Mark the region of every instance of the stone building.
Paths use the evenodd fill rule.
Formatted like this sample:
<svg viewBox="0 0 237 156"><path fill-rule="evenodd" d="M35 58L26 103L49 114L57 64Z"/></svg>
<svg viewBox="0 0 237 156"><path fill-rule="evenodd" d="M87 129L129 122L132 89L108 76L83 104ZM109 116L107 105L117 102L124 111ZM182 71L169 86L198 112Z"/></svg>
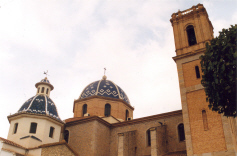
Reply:
<svg viewBox="0 0 237 156"><path fill-rule="evenodd" d="M104 75L102 79L91 83L85 87L78 99L74 101L73 109L74 117L62 121L59 116L56 107L53 101L50 97L50 93L54 88L52 84L45 78L35 85L37 89L36 95L25 102L15 114L8 116L10 126L7 139L0 138L0 154L5 156L18 155L36 156L61 155L73 156L77 155L84 156L186 156L233 156L237 155L236 133L236 120L232 118L227 118L208 109L204 90L201 84L200 62L199 57L205 52L205 43L210 41L213 37L213 27L208 17L206 10L201 3L189 9L172 14L171 23L173 28L176 51L176 56L172 58L177 64L181 96L182 110L175 111L141 118L133 119L134 108L130 104L129 99L123 89L110 80Z"/></svg>

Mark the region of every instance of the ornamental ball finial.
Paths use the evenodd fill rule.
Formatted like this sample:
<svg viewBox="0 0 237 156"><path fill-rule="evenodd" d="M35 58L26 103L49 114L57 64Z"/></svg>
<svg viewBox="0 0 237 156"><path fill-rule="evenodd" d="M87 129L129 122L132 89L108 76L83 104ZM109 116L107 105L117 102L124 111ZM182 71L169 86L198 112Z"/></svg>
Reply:
<svg viewBox="0 0 237 156"><path fill-rule="evenodd" d="M107 78L107 76L105 75L101 78L104 80L108 79Z"/></svg>

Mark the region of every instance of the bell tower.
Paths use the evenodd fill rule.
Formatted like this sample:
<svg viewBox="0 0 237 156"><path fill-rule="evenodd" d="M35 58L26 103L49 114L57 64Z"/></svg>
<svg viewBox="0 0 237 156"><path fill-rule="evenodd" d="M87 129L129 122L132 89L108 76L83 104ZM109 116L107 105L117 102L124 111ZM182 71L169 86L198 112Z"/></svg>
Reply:
<svg viewBox="0 0 237 156"><path fill-rule="evenodd" d="M172 14L171 22L173 29L176 52L176 56L173 58L177 65L180 89L182 107L183 119L185 129L186 147L188 156L195 155L215 155L217 154L222 155L235 154L233 142L231 138L230 127L227 118L209 109L204 89L201 83L201 70L199 57L205 52L205 44L213 38L213 27L206 11L202 4L195 5L189 9Z"/></svg>

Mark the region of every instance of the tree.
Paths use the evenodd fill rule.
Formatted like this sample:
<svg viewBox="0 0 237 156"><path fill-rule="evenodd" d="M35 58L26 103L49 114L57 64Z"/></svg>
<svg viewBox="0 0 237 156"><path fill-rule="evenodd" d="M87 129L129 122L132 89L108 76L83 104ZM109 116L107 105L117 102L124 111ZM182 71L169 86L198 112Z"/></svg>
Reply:
<svg viewBox="0 0 237 156"><path fill-rule="evenodd" d="M237 76L236 68L237 56L237 25L232 26L228 29L223 29L220 33L219 31L219 36L211 40L210 43L206 43L206 52L200 57L201 63L202 73L203 73L201 82L204 87L207 98L206 99L209 104L209 108L213 110L223 114L225 116L236 117L236 107L237 103L236 90L237 86L236 82Z"/></svg>

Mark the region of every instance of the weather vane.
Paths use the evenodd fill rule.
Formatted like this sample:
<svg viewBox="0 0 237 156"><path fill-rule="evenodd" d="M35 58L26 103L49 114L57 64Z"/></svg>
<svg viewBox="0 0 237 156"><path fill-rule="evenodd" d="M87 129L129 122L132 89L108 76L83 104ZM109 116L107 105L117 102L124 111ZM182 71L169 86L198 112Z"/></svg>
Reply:
<svg viewBox="0 0 237 156"><path fill-rule="evenodd" d="M48 69L45 73L45 70L43 74L45 74L47 78L49 76L48 73Z"/></svg>

